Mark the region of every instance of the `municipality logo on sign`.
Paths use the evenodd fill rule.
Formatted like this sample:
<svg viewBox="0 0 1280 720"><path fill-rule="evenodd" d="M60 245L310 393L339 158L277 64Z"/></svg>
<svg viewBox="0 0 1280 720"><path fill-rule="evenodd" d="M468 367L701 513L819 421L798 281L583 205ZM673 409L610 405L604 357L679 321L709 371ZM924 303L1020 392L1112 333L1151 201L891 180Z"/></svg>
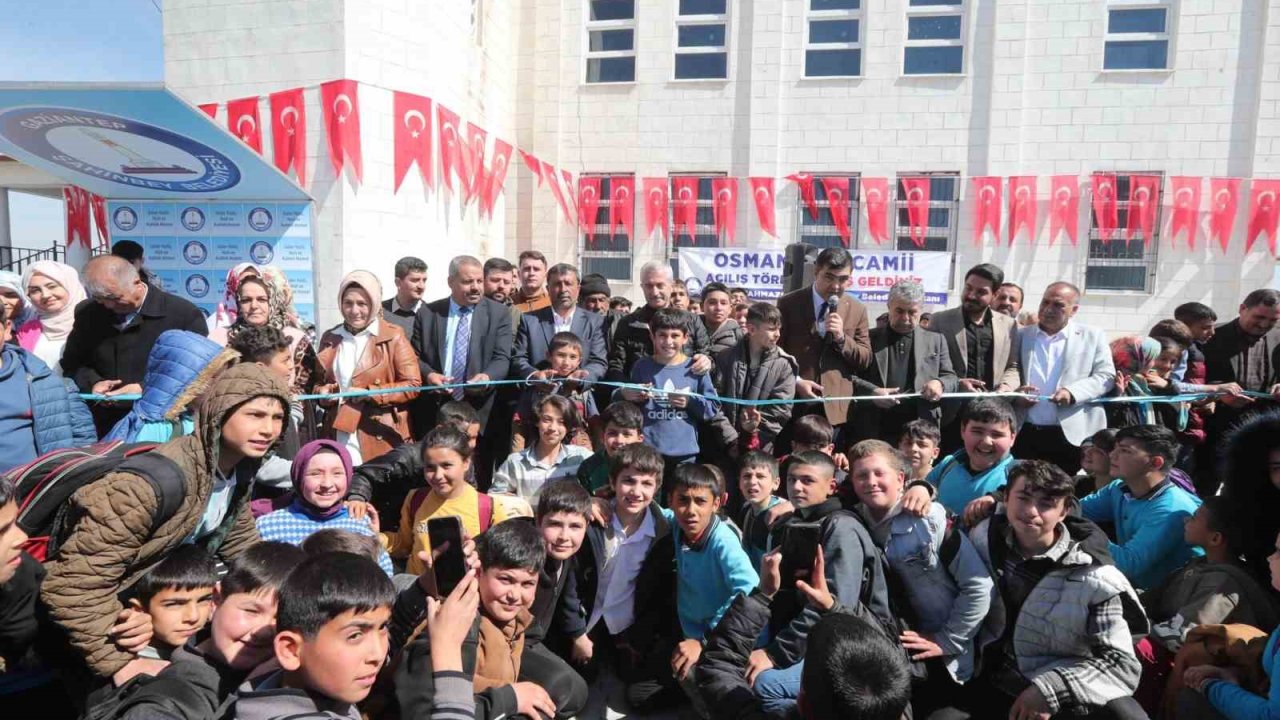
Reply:
<svg viewBox="0 0 1280 720"><path fill-rule="evenodd" d="M205 224L205 215L199 208L193 207L189 207L184 209L181 215L181 223L188 231L195 232L201 230Z"/></svg>
<svg viewBox="0 0 1280 720"><path fill-rule="evenodd" d="M194 265L204 264L208 256L208 251L205 245L199 241L191 241L186 244L183 249L183 256L186 261Z"/></svg>
<svg viewBox="0 0 1280 720"><path fill-rule="evenodd" d="M137 225L138 219L137 215L133 209L127 206L123 206L116 209L113 215L113 222L118 229L125 232L132 231Z"/></svg>
<svg viewBox="0 0 1280 720"><path fill-rule="evenodd" d="M272 214L266 208L260 207L256 207L248 214L248 224L254 230L260 232L264 232L272 226L273 221Z"/></svg>
<svg viewBox="0 0 1280 720"><path fill-rule="evenodd" d="M196 274L188 277L185 284L188 295L194 298L203 298L208 294L210 287L209 281L202 275Z"/></svg>
<svg viewBox="0 0 1280 720"><path fill-rule="evenodd" d="M128 118L75 108L46 106L13 108L0 114L0 135L21 150L47 162L54 163L79 175L132 188L184 193L212 193L228 190L240 182L242 174L237 165L220 152L191 138Z"/></svg>
<svg viewBox="0 0 1280 720"><path fill-rule="evenodd" d="M257 241L251 245L249 252L251 259L258 264L266 264L272 261L274 254L274 249L270 243L263 241Z"/></svg>

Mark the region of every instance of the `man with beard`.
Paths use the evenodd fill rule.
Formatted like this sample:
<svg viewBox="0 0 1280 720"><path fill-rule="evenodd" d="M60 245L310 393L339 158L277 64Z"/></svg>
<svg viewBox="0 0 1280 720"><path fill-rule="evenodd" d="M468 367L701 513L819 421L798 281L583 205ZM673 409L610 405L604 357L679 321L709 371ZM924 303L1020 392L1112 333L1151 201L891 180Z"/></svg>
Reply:
<svg viewBox="0 0 1280 720"><path fill-rule="evenodd" d="M943 335L946 340L952 366L959 377L957 391L962 392L1008 392L1019 386L1020 337L1013 317L992 310L992 304L1003 283L1003 272L997 265L985 263L972 267L965 276L961 307L935 313L929 329ZM941 451L944 456L958 450L962 445L957 417L967 404L968 400L949 400L943 402Z"/></svg>
<svg viewBox="0 0 1280 720"><path fill-rule="evenodd" d="M1024 299L1024 291L1019 285L1009 282L999 284L992 306L994 311L1016 319L1022 310Z"/></svg>
<svg viewBox="0 0 1280 720"><path fill-rule="evenodd" d="M609 351L608 368L608 380L629 382L631 368L640 357L650 357L653 353L652 339L649 329L649 320L656 311L669 306L674 279L670 265L664 262L652 261L642 266L640 274L642 291L645 297L646 304L623 319L617 328ZM709 338L703 323L694 321L689 329L685 353L694 360L691 370L695 375L703 375L711 369L710 346Z"/></svg>
<svg viewBox="0 0 1280 720"><path fill-rule="evenodd" d="M1048 397L1044 400L1018 399L1021 424L1013 450L1014 457L1036 458L1048 461L1072 475L1079 471L1081 443L1106 426L1107 418L1103 406L1087 403L1104 395L1113 387L1116 373L1105 332L1072 321L1079 308L1079 289L1071 283L1060 281L1047 286L1040 304L1038 325L1020 328L1020 361L1027 382L1017 392Z"/></svg>
<svg viewBox="0 0 1280 720"><path fill-rule="evenodd" d="M533 250L526 250L519 254L517 271L520 286L511 296L511 305L523 312L530 312L550 306L551 302L545 286L548 265L545 256L540 252Z"/></svg>

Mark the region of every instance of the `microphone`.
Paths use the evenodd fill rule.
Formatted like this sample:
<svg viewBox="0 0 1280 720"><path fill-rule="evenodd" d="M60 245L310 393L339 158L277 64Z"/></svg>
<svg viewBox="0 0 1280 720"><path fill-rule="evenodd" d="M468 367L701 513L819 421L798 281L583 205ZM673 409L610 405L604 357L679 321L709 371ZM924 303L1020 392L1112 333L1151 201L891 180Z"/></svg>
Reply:
<svg viewBox="0 0 1280 720"><path fill-rule="evenodd" d="M826 299L826 312L828 316L833 313L835 313L840 299L839 295L833 293ZM826 336L829 341L835 344L835 338L833 334L828 332Z"/></svg>

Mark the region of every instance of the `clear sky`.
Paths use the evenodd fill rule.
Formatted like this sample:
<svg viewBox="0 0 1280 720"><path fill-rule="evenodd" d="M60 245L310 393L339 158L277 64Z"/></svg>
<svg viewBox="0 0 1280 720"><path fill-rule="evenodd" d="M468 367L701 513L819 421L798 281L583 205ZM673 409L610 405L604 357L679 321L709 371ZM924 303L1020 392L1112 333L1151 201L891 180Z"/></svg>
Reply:
<svg viewBox="0 0 1280 720"><path fill-rule="evenodd" d="M162 0L0 0L0 48L4 48L0 65L0 82L74 81L93 82L163 81ZM11 191L10 204L13 246L43 248L65 239L62 202Z"/></svg>

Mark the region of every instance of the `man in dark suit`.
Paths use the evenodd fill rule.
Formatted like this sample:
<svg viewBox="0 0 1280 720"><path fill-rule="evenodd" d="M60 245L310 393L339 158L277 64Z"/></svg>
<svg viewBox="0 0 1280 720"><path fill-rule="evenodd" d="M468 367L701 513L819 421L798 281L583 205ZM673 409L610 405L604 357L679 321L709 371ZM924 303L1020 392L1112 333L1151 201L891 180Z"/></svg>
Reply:
<svg viewBox="0 0 1280 720"><path fill-rule="evenodd" d="M886 398L860 402L850 410L847 428L849 442L878 438L896 446L903 426L912 420L927 419L938 424L941 414L939 402L942 393L955 391L957 381L943 337L918 325L924 302L924 289L919 283L903 280L892 287L888 294L889 323L887 327L873 329L869 334L874 361L857 374L852 381L856 395L892 395L900 393L920 393L920 398L895 399ZM868 411L867 405L872 405L877 409Z"/></svg>
<svg viewBox="0 0 1280 720"><path fill-rule="evenodd" d="M606 343L602 317L576 306L580 290L579 271L574 265L562 263L551 267L547 275L547 284L552 306L523 314L516 333L511 374L514 379L526 379L546 369L538 367L547 359L550 340L557 332L566 331L574 333L582 343L583 355L577 377L590 381L602 379L607 369Z"/></svg>
<svg viewBox="0 0 1280 720"><path fill-rule="evenodd" d="M384 319L400 327L407 337L412 337L414 323L417 312L423 306L423 296L426 288L428 267L424 261L416 257L406 256L397 261L394 268L396 295L382 302Z"/></svg>
<svg viewBox="0 0 1280 720"><path fill-rule="evenodd" d="M965 274L961 306L934 313L929 329L942 335L946 341L952 366L959 379L957 385L960 392L1008 392L1020 387L1020 337L1017 324L1013 317L993 311L992 304L1004 279L1003 270L992 264L984 263L973 267ZM966 404L966 400L949 400L943 403L941 448L944 456L960 449L962 444L957 417Z"/></svg>
<svg viewBox="0 0 1280 720"><path fill-rule="evenodd" d="M483 296L482 264L472 256L457 256L450 262L448 281L450 296L427 304L417 312L411 342L419 358L420 369L426 385L434 386L467 382L473 383L504 379L509 372L512 331L508 308ZM487 421L494 398L493 386L443 391L438 401L464 400L476 408L483 426Z"/></svg>
<svg viewBox="0 0 1280 720"><path fill-rule="evenodd" d="M161 333L170 329L185 330L207 336L208 326L204 314L190 302L144 282L133 264L117 256L102 256L91 259L84 269L84 282L89 299L77 308L73 328L68 336L62 360L64 376L73 380L82 392L112 396L140 393L150 350ZM98 403L92 406L99 435L106 434L128 411L128 404Z"/></svg>
<svg viewBox="0 0 1280 720"><path fill-rule="evenodd" d="M846 294L852 279L852 257L844 248L827 248L820 253L815 263L813 284L809 287L786 294L776 302L783 318L779 346L798 361L799 369L796 390L797 398L853 395L850 376L867 367L871 361L867 312L864 304ZM829 422L836 428L842 426L849 414L849 402L796 403L795 416L824 412ZM838 299L833 307L828 302L833 296Z"/></svg>

